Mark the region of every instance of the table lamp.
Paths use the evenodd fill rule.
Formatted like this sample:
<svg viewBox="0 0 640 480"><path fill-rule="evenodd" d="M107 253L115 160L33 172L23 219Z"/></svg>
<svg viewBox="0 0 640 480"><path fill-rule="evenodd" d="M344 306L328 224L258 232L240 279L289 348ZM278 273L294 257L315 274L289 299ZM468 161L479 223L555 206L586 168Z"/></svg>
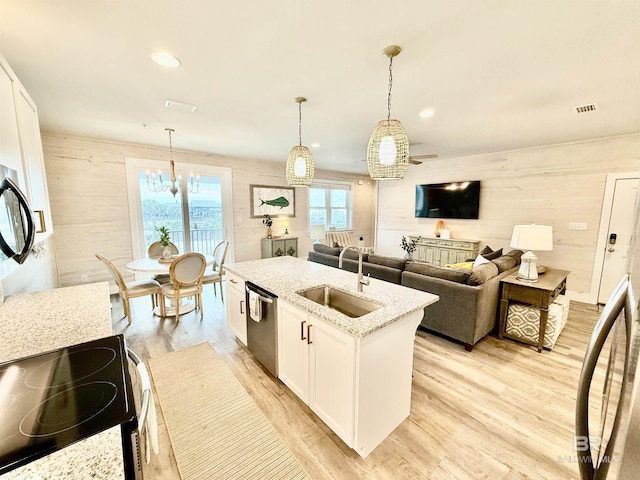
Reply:
<svg viewBox="0 0 640 480"><path fill-rule="evenodd" d="M285 220L284 222L283 220L283 226L285 229L284 234L282 235L287 236L289 235L288 228L289 225L289 221Z"/></svg>
<svg viewBox="0 0 640 480"><path fill-rule="evenodd" d="M319 241L325 239L326 235L325 230L325 226L323 225L311 225L310 228L310 238L316 241L313 243L322 243Z"/></svg>
<svg viewBox="0 0 640 480"><path fill-rule="evenodd" d="M513 231L510 247L528 251L522 255L520 267L516 279L527 282L537 282L538 274L536 262L538 258L533 254L532 250L549 251L553 250L553 234L551 226L530 224L531 225L515 225Z"/></svg>

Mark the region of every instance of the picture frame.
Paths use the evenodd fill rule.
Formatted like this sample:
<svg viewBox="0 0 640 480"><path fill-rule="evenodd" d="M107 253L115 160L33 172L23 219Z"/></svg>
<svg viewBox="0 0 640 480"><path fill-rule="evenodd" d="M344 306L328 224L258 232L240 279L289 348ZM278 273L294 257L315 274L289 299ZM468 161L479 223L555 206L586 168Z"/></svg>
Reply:
<svg viewBox="0 0 640 480"><path fill-rule="evenodd" d="M295 188L283 186L250 185L251 218L260 218L267 214L273 218L282 217L295 217Z"/></svg>

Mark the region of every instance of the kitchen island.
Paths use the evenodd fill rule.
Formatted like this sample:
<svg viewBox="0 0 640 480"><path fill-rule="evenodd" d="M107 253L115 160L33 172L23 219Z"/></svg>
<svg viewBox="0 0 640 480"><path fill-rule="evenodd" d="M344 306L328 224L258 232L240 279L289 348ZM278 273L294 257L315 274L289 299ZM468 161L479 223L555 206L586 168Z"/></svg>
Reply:
<svg viewBox="0 0 640 480"><path fill-rule="evenodd" d="M113 335L111 317L108 282L104 282L10 296L0 308L0 363L48 351ZM124 478L123 454L120 427L116 426L2 475L0 479L30 479L53 478L78 479L98 478L111 480Z"/></svg>
<svg viewBox="0 0 640 480"><path fill-rule="evenodd" d="M277 376L333 430L344 442L364 458L392 432L410 413L413 346L416 330L423 316L423 308L439 300L437 296L375 279L361 293L357 292L357 276L353 273L292 257L277 257L225 265L227 274L228 322L237 322L229 327L243 343L247 336L242 330L235 302L247 301L234 291L244 291L244 283L249 282L277 296ZM309 298L304 293L320 287L334 290L370 307L372 311L349 315Z"/></svg>

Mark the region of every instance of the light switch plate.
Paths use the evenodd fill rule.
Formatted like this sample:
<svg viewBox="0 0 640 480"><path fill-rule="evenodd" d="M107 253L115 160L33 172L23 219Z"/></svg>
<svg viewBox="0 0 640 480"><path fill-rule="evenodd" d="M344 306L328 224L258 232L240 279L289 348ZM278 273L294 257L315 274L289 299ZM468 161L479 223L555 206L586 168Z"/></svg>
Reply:
<svg viewBox="0 0 640 480"><path fill-rule="evenodd" d="M574 230L585 231L587 230L587 223L583 222L570 222L568 226L569 231L570 230Z"/></svg>

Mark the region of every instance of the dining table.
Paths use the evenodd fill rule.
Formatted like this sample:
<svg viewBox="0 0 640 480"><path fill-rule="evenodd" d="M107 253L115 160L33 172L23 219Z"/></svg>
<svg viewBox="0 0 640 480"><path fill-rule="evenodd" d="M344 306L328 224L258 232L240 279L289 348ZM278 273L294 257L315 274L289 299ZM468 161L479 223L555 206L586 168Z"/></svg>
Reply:
<svg viewBox="0 0 640 480"><path fill-rule="evenodd" d="M157 258L144 257L128 262L126 265L127 270L136 275L136 278L143 277L150 277L154 275L160 275L164 274L169 275L170 264L173 262L161 261ZM180 307L179 311L180 315L188 313L192 311L196 308L196 302L188 299L181 299ZM175 307L174 300L170 299L169 305L165 306L165 316L175 316ZM203 254L206 260L207 268L214 263L214 255ZM161 311L159 305L154 310L154 315L161 316Z"/></svg>

